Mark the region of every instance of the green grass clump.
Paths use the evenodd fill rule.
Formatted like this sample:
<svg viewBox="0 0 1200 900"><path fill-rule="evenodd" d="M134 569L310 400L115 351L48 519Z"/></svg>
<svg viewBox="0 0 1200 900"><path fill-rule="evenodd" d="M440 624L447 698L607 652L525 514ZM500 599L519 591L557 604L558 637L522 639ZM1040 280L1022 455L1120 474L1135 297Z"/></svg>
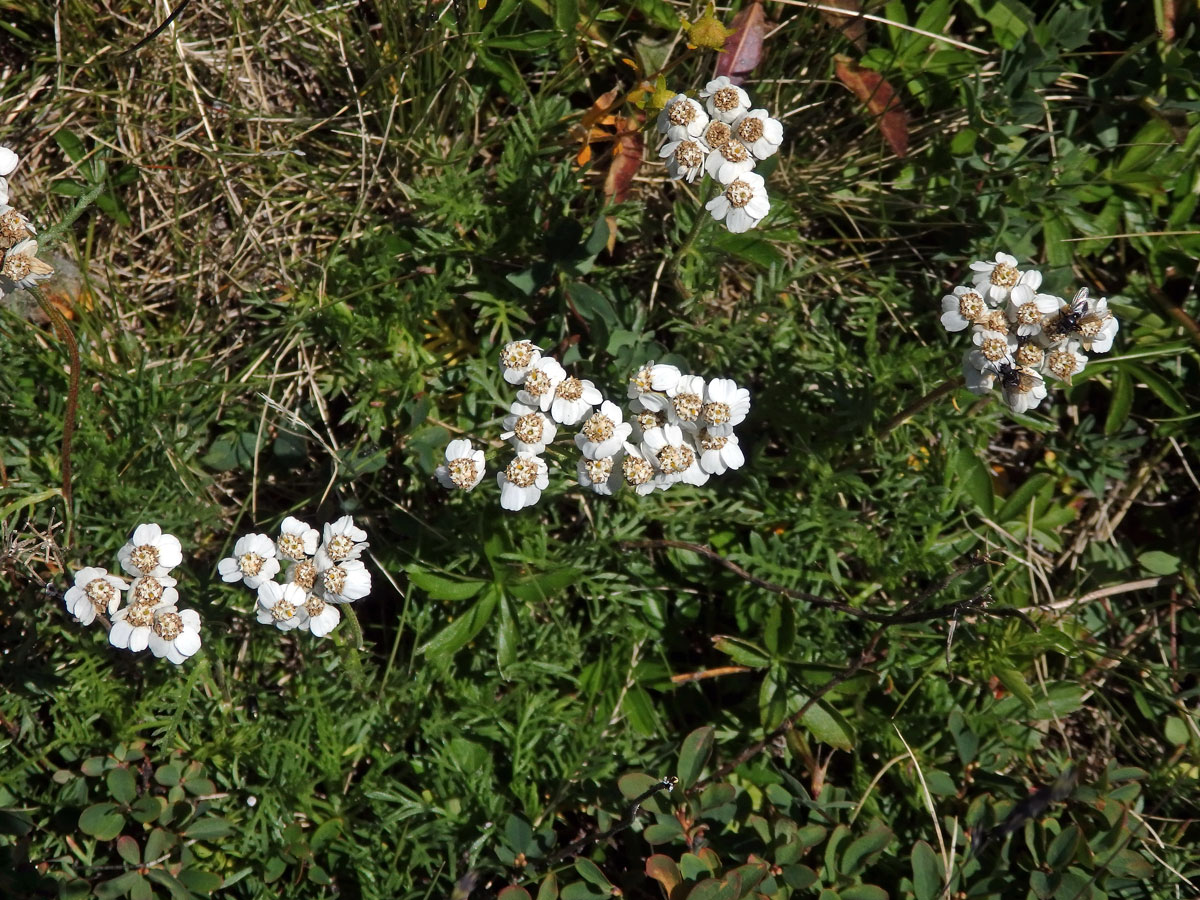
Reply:
<svg viewBox="0 0 1200 900"><path fill-rule="evenodd" d="M191 2L161 35L124 56L167 12L6 2L2 141L22 154L9 201L44 227L63 220L90 186L103 190L47 258L78 273L45 287L81 353L74 373L64 340L31 300L0 298L0 591L0 895L18 897L564 897L778 897L1186 897L1197 885L1197 491L1196 159L1200 136L1194 13L1163 3L1157 24L1132 4L923 1L869 8L860 25L795 3L734 5L772 20L746 86L786 127L781 152L762 164L773 212L741 236L701 220L710 188L666 180L647 100L660 71L669 91L695 91L711 79L718 55L685 46L678 19L704 10L655 0L343 4ZM498 436L514 392L496 363L502 345L526 337L622 403L629 373L651 358L747 385L755 405L738 431L747 464L702 487L600 498L574 484L574 454L551 452L551 486L534 509L500 511L494 474L510 457ZM1122 323L1114 348L1028 415L954 387L967 339L939 326L940 298L1000 249L1041 270L1046 290L1107 296ZM298 516L316 525L349 514L369 533L373 594L355 604L363 643L346 623L324 641L255 623L253 593L216 576L238 537ZM119 651L69 617L60 598L81 566L108 566L137 523L156 522L183 542L179 594L204 617L203 649L182 666ZM489 474L471 494L447 495L432 477L448 441L465 436L487 450ZM69 509L62 499L71 376L78 380ZM880 78L904 112L881 108ZM860 100L848 70L876 91Z"/></svg>

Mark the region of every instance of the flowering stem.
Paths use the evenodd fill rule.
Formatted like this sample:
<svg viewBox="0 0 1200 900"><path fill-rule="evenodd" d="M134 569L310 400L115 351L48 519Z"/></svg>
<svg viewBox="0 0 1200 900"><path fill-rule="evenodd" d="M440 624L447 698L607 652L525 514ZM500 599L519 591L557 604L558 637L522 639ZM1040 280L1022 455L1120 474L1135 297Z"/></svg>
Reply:
<svg viewBox="0 0 1200 900"><path fill-rule="evenodd" d="M692 249L699 235L707 220L711 218L704 207L700 207L692 226L684 241L675 254L671 265L671 269L677 289L684 299L690 299L692 293L683 283L680 271L683 260ZM702 197L709 180L707 175L702 179L701 188Z"/></svg>
<svg viewBox="0 0 1200 900"><path fill-rule="evenodd" d="M38 287L32 285L28 290L34 296L43 312L50 320L61 340L66 344L70 360L69 382L64 417L61 449L62 469L62 493L66 509L67 532L66 543L69 547L72 543L73 525L72 469L71 460L72 439L76 421L80 373L80 360L78 345L63 316L54 305L50 303Z"/></svg>
<svg viewBox="0 0 1200 900"><path fill-rule="evenodd" d="M61 240L65 232L94 202L107 186L106 181L102 179L77 199L75 206L56 224L44 230L36 237L38 244L39 250L44 250Z"/></svg>
<svg viewBox="0 0 1200 900"><path fill-rule="evenodd" d="M362 629L351 604L342 604L340 607L346 616L356 649L360 651L365 649Z"/></svg>

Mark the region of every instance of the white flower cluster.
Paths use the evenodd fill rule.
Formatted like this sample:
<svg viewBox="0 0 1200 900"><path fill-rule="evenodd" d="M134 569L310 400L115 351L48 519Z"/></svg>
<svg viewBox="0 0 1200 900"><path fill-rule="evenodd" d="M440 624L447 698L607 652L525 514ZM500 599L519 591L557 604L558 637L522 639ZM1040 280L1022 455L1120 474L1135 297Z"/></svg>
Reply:
<svg viewBox="0 0 1200 900"><path fill-rule="evenodd" d="M7 147L0 147L0 260L0 297L9 292L30 287L49 278L53 273L53 267L37 258L38 244L32 237L36 232L27 217L9 205L9 190L7 178L15 169L20 161L18 155Z"/></svg>
<svg viewBox="0 0 1200 900"><path fill-rule="evenodd" d="M508 343L499 355L505 381L521 387L505 421L502 438L513 443L517 456L497 475L503 508L516 511L536 503L548 484L548 466L540 456L557 436L559 426L581 426L573 439L581 455L576 467L578 482L598 494L611 495L624 481L642 495L665 489L678 482L701 486L712 476L741 467L745 461L732 428L744 420L750 408L749 392L729 379L684 375L676 366L648 363L635 374L628 387L630 421L625 421L621 408L604 397L591 381L568 376L560 363L527 340ZM470 490L480 483L484 474L484 455L466 440L455 440L446 448L445 463L434 473L445 487Z"/></svg>
<svg viewBox="0 0 1200 900"><path fill-rule="evenodd" d="M339 624L342 615L336 605L356 601L368 595L371 589L371 575L359 557L368 546L366 532L355 526L350 515L323 526L323 534L297 518L288 516L283 522L277 540L265 534L245 534L235 543L233 556L219 561L218 571L222 579L229 583L240 581L257 592L257 618L260 623L273 625L283 632L302 627L318 637L324 637ZM275 580L283 565L287 566L282 584Z"/></svg>
<svg viewBox="0 0 1200 900"><path fill-rule="evenodd" d="M178 609L177 581L168 574L183 561L181 543L175 536L164 533L156 523L138 524L131 538L118 552L120 567L132 578L130 582L101 568L87 567L75 572L75 585L67 591L64 599L68 610L77 621L90 626L100 614L112 617L109 640L113 646L137 652L149 648L155 656L179 665L199 650L201 621L198 613L190 609ZM124 593L128 591L128 606L121 606Z"/></svg>
<svg viewBox="0 0 1200 900"><path fill-rule="evenodd" d="M701 172L711 176L723 186L723 192L705 205L715 220L723 221L730 232L741 233L755 227L771 210L764 179L753 171L756 162L777 153L783 138L783 126L764 109L752 109L748 93L724 75L709 82L699 95L706 105L681 93L668 101L658 118L657 129L666 137L658 155L666 160L671 179L684 179L691 183Z"/></svg>
<svg viewBox="0 0 1200 900"><path fill-rule="evenodd" d="M1016 258L998 251L994 261L972 262L973 285L957 287L942 299L941 323L950 333L971 329L974 347L965 354L963 364L967 388L978 394L987 393L998 378L1006 404L1018 414L1037 407L1047 394L1044 375L1070 383L1072 376L1082 371L1088 358L1083 351L1102 353L1110 350L1119 325L1104 298L1090 298L1085 287L1069 302L1051 294L1039 293L1041 274L1035 270L1019 271Z"/></svg>

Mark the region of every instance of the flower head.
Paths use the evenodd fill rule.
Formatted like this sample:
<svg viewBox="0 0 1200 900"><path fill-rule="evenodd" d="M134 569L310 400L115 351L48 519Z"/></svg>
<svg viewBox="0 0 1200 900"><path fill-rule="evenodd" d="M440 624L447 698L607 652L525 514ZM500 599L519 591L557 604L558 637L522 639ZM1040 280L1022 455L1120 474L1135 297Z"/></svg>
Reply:
<svg viewBox="0 0 1200 900"><path fill-rule="evenodd" d="M756 226L769 212L770 206L763 178L758 174L751 172L744 172L727 184L724 191L705 205L716 221L724 220L728 231L735 233L742 233Z"/></svg>
<svg viewBox="0 0 1200 900"><path fill-rule="evenodd" d="M679 481L698 486L704 483L710 476L699 467L697 453L692 444L686 440L680 426L668 424L661 428L651 429L644 434L642 441L642 454L654 467L662 477L662 483L667 486Z"/></svg>
<svg viewBox="0 0 1200 900"><path fill-rule="evenodd" d="M529 370L541 357L541 350L526 339L507 343L500 353L500 362L503 369L503 376L506 382L513 384L521 384Z"/></svg>
<svg viewBox="0 0 1200 900"><path fill-rule="evenodd" d="M235 544L233 556L219 560L218 571L224 582L232 583L241 580L250 589L257 589L259 585L274 578L280 569L280 562L276 555L277 549L276 543L267 534L251 534L242 536Z"/></svg>
<svg viewBox="0 0 1200 900"><path fill-rule="evenodd" d="M116 611L113 616L112 626L109 632L109 643L116 647L137 652L146 649L149 644L155 620L156 612L160 609L174 608L175 597L167 604L143 601L133 601L127 606Z"/></svg>
<svg viewBox="0 0 1200 900"><path fill-rule="evenodd" d="M1033 289L1026 284L1019 284L1012 288L1008 300L1007 318L1016 325L1016 334L1022 338L1040 334L1047 317L1059 310L1063 303L1058 297L1044 293L1035 293Z"/></svg>
<svg viewBox="0 0 1200 900"><path fill-rule="evenodd" d="M525 405L538 408L543 412L549 412L558 385L566 378L566 372L556 360L550 357L543 357L531 364L525 376L522 389L518 392L518 400Z"/></svg>
<svg viewBox="0 0 1200 900"><path fill-rule="evenodd" d="M324 553L323 549L319 549L314 561L319 573L317 584L318 591L326 600L336 603L349 603L367 596L370 592L372 585L371 576L364 563L360 559L354 558L337 561L332 560Z"/></svg>
<svg viewBox="0 0 1200 900"><path fill-rule="evenodd" d="M579 433L574 436L575 443L586 460L597 460L613 456L620 451L626 439L630 436L632 425L623 421L621 409L611 402L606 400L601 404L600 409L592 414L584 423Z"/></svg>
<svg viewBox="0 0 1200 900"><path fill-rule="evenodd" d="M182 551L180 541L174 536L163 532L155 522L138 525L131 538L117 553L123 570L136 577L141 575L162 576L167 574L182 562Z"/></svg>
<svg viewBox="0 0 1200 900"><path fill-rule="evenodd" d="M445 464L435 469L435 475L440 483L446 488L470 491L479 484L485 472L484 454L482 450L474 450L470 441L465 439L458 439L450 442L445 451Z"/></svg>
<svg viewBox="0 0 1200 900"><path fill-rule="evenodd" d="M510 414L503 419L503 427L507 430L500 435L502 440L510 440L518 451L525 452L537 455L544 452L546 445L553 442L557 434L557 427L547 416L536 407L528 406L517 401L510 406ZM566 385L570 379L561 383Z"/></svg>
<svg viewBox="0 0 1200 900"><path fill-rule="evenodd" d="M590 414L593 408L604 400L601 393L590 380L576 378L572 376L564 379L557 384L550 408L550 415L556 421L565 425L576 425Z"/></svg>
<svg viewBox="0 0 1200 900"><path fill-rule="evenodd" d="M781 145L783 137L783 125L777 120L770 117L765 109L754 109L742 115L733 125L735 137L758 159L763 160L775 154Z"/></svg>
<svg viewBox="0 0 1200 900"><path fill-rule="evenodd" d="M516 511L537 503L543 490L548 486L548 466L539 456L519 451L515 458L502 470L497 474L497 481L501 491L501 506L505 509Z"/></svg>
<svg viewBox="0 0 1200 900"><path fill-rule="evenodd" d="M198 651L201 645L200 631L201 620L197 612L191 609L179 610L174 605L159 608L154 611L148 639L149 648L155 657L161 658L165 657L174 664L181 664Z"/></svg>
<svg viewBox="0 0 1200 900"><path fill-rule="evenodd" d="M312 556L316 551L320 538L319 531L295 517L287 516L281 525L279 538L275 542L275 555L278 560L300 561ZM251 587L257 587L257 585L247 585Z"/></svg>
<svg viewBox="0 0 1200 900"><path fill-rule="evenodd" d="M55 272L52 266L37 257L38 243L33 239L25 239L16 244L5 252L0 270L0 285L6 284L10 290L28 288L49 278Z"/></svg>
<svg viewBox="0 0 1200 900"><path fill-rule="evenodd" d="M694 140L700 136L709 122L709 117L700 103L680 93L670 100L663 109L657 120L658 131L667 136L669 141Z"/></svg>
<svg viewBox="0 0 1200 900"><path fill-rule="evenodd" d="M584 487L590 487L594 493L607 496L612 495L620 484L622 473L620 454L614 456L601 457L596 459L581 458L577 464L577 475L580 485Z"/></svg>
<svg viewBox="0 0 1200 900"><path fill-rule="evenodd" d="M683 179L690 183L703 171L705 162L709 155L709 148L698 138L667 142L659 151L660 158L666 159L670 179Z"/></svg>
<svg viewBox="0 0 1200 900"><path fill-rule="evenodd" d="M959 332L974 324L983 324L988 314L991 310L980 291L974 287L958 286L948 295L942 297L942 314L939 320L948 332Z"/></svg>
<svg viewBox="0 0 1200 900"><path fill-rule="evenodd" d="M749 97L745 90L733 84L728 76L721 76L710 81L700 93L700 98L705 99L708 112L713 118L726 123L733 123L750 109Z"/></svg>
<svg viewBox="0 0 1200 900"><path fill-rule="evenodd" d="M35 233L33 228L28 218L3 202L0 202L0 251L6 251Z"/></svg>
<svg viewBox="0 0 1200 900"><path fill-rule="evenodd" d="M341 612L335 604L328 602L316 593L312 593L305 599L305 610L307 614L307 621L303 624L315 637L322 637L328 634L339 624L341 617Z"/></svg>
<svg viewBox="0 0 1200 900"><path fill-rule="evenodd" d="M6 177L14 171L18 165L20 158L13 150L6 146L0 146L0 177Z"/></svg>
<svg viewBox="0 0 1200 900"><path fill-rule="evenodd" d="M707 429L701 429L696 438L696 442L700 451L699 465L703 471L716 475L724 474L728 469L740 469L745 461L737 436L731 433L724 435L714 434Z"/></svg>
<svg viewBox="0 0 1200 900"><path fill-rule="evenodd" d="M1022 283L1035 291L1041 284L1041 274L1035 270L1020 272L1017 268L1018 263L1015 257L1002 252L997 252L994 261L979 261L971 263L970 267L975 274L972 279L976 287L989 298L990 302L998 304L1007 300L1013 288Z"/></svg>
<svg viewBox="0 0 1200 900"><path fill-rule="evenodd" d="M368 546L366 532L354 525L352 516L347 515L340 518L333 523L324 524L322 546L318 551L323 550L327 558L335 563L348 559L357 559Z"/></svg>
<svg viewBox="0 0 1200 900"><path fill-rule="evenodd" d="M640 448L628 442L624 445L625 454L622 460L621 470L623 478L628 485L636 490L639 495L647 495L656 489L655 471L653 466L644 455Z"/></svg>
<svg viewBox="0 0 1200 900"><path fill-rule="evenodd" d="M75 573L75 584L65 593L64 600L68 611L79 622L85 625L91 625L98 614L112 616L120 606L123 592L129 589L129 583L117 576L108 574L104 568L86 567Z"/></svg>
<svg viewBox="0 0 1200 900"><path fill-rule="evenodd" d="M747 417L751 404L749 391L738 386L732 379L722 378L715 378L709 381L705 389L705 402L700 414L700 422L712 435L724 435L732 432L733 427L741 423Z"/></svg>
<svg viewBox="0 0 1200 900"><path fill-rule="evenodd" d="M740 175L751 171L756 164L749 150L740 141L732 140L713 150L707 157L704 163L704 168L707 173L722 184L727 185Z"/></svg>
<svg viewBox="0 0 1200 900"><path fill-rule="evenodd" d="M680 377L667 392L671 402L667 410L669 420L689 431L695 431L703 405L706 386L703 376L688 375Z"/></svg>
<svg viewBox="0 0 1200 900"><path fill-rule="evenodd" d="M1073 376L1081 372L1086 365L1088 357L1079 350L1080 344L1078 340L1064 340L1045 353L1042 361L1041 370L1059 380L1065 381L1069 384Z"/></svg>
<svg viewBox="0 0 1200 900"><path fill-rule="evenodd" d="M298 585L291 583L281 585L272 581L267 581L258 586L257 619L260 623L273 625L281 631L288 631L307 624L308 613L305 604L307 599L305 593Z"/></svg>

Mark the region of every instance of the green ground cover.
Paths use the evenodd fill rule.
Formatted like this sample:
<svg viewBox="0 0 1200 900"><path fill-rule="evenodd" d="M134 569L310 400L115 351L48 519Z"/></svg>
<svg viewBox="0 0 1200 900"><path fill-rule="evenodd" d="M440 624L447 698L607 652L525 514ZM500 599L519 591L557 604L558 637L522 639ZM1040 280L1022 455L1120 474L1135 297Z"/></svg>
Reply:
<svg viewBox="0 0 1200 900"><path fill-rule="evenodd" d="M84 194L97 199L41 256L59 270L44 296L0 299L0 897L722 898L1186 897L1200 894L1196 790L1200 749L1197 455L1200 64L1195 4L915 0L868 5L861 20L795 1L722 7L748 92L784 124L782 148L760 164L772 210L756 228L735 235L704 212L712 183L672 181L658 158L654 87L696 95L723 63L680 31L704 9L660 0L353 3L191 1L158 37L134 47L170 14L168 5L0 0L0 142L20 153L9 200L41 229L65 221ZM571 426L547 453L551 481L536 506L505 512L495 478L512 454L500 437L515 392L497 362L502 346L526 338L623 405L628 378L650 359L748 387L754 404L737 431L746 464L703 485L602 497L577 485ZM1111 348L1025 413L957 382L971 336L943 329L941 298L999 251L1014 254L1052 294L1105 296L1121 325ZM253 592L217 574L239 538L296 516L317 526L347 515L368 532L372 589L326 638L258 623ZM203 618L201 650L181 664L112 647L101 624L79 625L62 601L83 566L109 568L139 522L180 538L179 597ZM433 476L448 442L465 437L487 453L488 474L473 492L446 492Z"/></svg>

